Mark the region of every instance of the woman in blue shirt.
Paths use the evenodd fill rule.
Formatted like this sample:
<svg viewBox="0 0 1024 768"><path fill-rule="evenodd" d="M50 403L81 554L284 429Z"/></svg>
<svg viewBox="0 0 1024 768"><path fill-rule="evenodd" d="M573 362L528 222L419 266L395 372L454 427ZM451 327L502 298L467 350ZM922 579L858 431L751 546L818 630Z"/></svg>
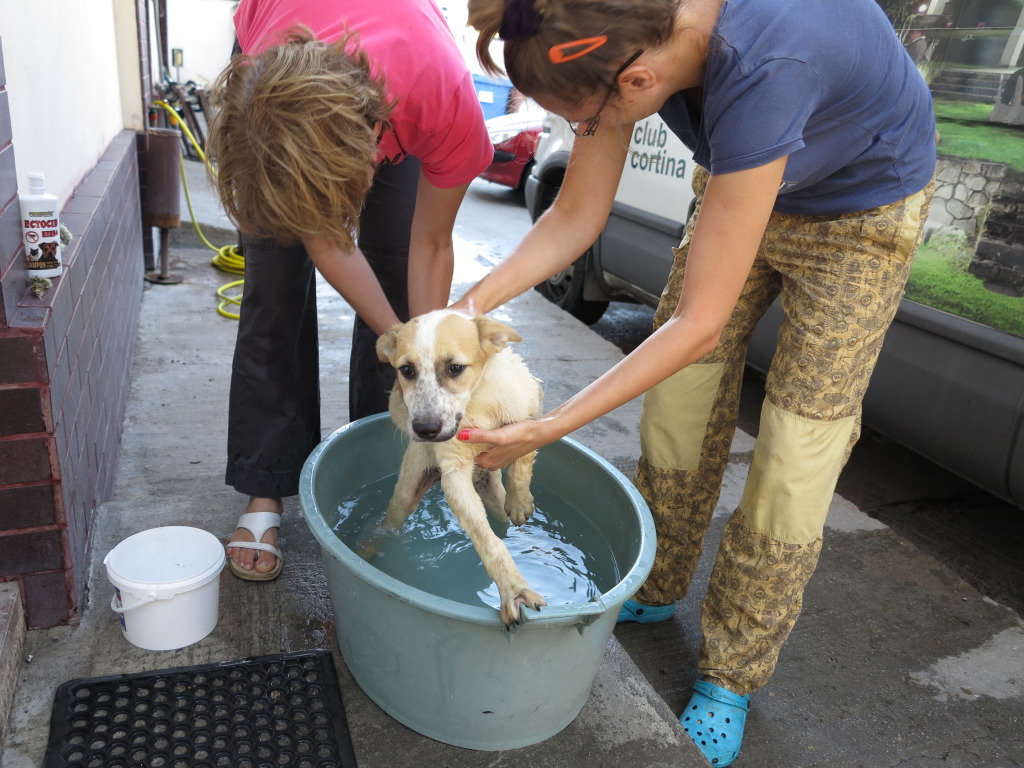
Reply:
<svg viewBox="0 0 1024 768"><path fill-rule="evenodd" d="M767 381L758 438L742 500L725 528L702 609L703 638L693 696L680 718L688 734L714 765L727 766L739 754L750 694L766 684L801 609L803 590L818 561L824 524L837 478L860 431L861 401L887 329L896 311L928 213L935 162L935 127L929 91L876 2L865 0L470 0L470 23L481 32L477 50L484 66L496 70L488 46L500 35L508 76L520 91L570 122L578 138L557 200L510 255L456 304L483 314L567 267L594 242L609 215L634 123L657 112L695 154L697 207L687 226L649 338L598 380L539 419L493 431L465 430L460 439L491 444L479 463L492 469L549 443L642 394L641 452L635 481L654 512L659 537L656 561L647 583L622 609L620 621L666 621L689 587L717 500L737 417L740 384L749 334L773 300L780 296L785 317Z"/></svg>

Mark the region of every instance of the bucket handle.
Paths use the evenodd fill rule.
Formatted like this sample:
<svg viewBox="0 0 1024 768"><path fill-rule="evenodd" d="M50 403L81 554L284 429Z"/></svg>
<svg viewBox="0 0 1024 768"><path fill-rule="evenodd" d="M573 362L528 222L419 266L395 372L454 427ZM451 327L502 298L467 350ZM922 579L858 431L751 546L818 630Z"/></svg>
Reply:
<svg viewBox="0 0 1024 768"><path fill-rule="evenodd" d="M118 614L127 612L156 600L156 599L152 594L133 603L128 605L117 605L119 596L116 591L111 598L111 610Z"/></svg>
<svg viewBox="0 0 1024 768"><path fill-rule="evenodd" d="M570 608L561 606L545 607L539 611L522 608L520 613L523 623L532 623L550 626L574 625L580 635L598 618L609 610L602 601L596 600L582 605L575 605Z"/></svg>

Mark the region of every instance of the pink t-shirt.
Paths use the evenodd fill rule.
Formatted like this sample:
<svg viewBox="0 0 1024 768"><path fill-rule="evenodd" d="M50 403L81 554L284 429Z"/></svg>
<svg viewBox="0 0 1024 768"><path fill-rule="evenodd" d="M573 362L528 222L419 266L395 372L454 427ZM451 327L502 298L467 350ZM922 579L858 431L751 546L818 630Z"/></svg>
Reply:
<svg viewBox="0 0 1024 768"><path fill-rule="evenodd" d="M425 179L439 188L452 188L469 183L489 165L494 154L471 77L444 18L432 0L241 0L233 18L242 52L253 55L281 41L287 32L299 23L309 28L317 38L329 43L339 39L347 28L358 32L358 44L367 53L375 74L383 74L391 99L398 99L390 118L392 128L381 139L378 163L398 163L407 155L419 158Z"/></svg>

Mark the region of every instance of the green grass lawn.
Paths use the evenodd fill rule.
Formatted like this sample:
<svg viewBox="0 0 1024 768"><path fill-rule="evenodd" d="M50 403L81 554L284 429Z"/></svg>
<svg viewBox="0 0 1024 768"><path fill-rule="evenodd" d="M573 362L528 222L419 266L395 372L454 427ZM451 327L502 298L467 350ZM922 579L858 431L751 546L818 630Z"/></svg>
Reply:
<svg viewBox="0 0 1024 768"><path fill-rule="evenodd" d="M985 288L983 281L968 272L967 267L970 257L966 247L966 238L942 233L933 237L918 250L906 291L906 298L1024 338L1024 297L1013 297L993 292Z"/></svg>
<svg viewBox="0 0 1024 768"><path fill-rule="evenodd" d="M987 122L992 109L991 105L935 99L934 107L940 139L938 150L939 154L1005 163L1017 171L1024 171L1024 128Z"/></svg>

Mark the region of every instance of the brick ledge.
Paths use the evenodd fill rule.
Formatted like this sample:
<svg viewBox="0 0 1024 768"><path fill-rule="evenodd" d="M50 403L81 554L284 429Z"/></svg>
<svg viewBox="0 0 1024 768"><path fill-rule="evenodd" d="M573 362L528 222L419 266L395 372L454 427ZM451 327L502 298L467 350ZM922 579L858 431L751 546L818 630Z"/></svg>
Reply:
<svg viewBox="0 0 1024 768"><path fill-rule="evenodd" d="M0 582L0 746L4 743L10 712L21 671L26 634L26 624L20 588L17 582Z"/></svg>

